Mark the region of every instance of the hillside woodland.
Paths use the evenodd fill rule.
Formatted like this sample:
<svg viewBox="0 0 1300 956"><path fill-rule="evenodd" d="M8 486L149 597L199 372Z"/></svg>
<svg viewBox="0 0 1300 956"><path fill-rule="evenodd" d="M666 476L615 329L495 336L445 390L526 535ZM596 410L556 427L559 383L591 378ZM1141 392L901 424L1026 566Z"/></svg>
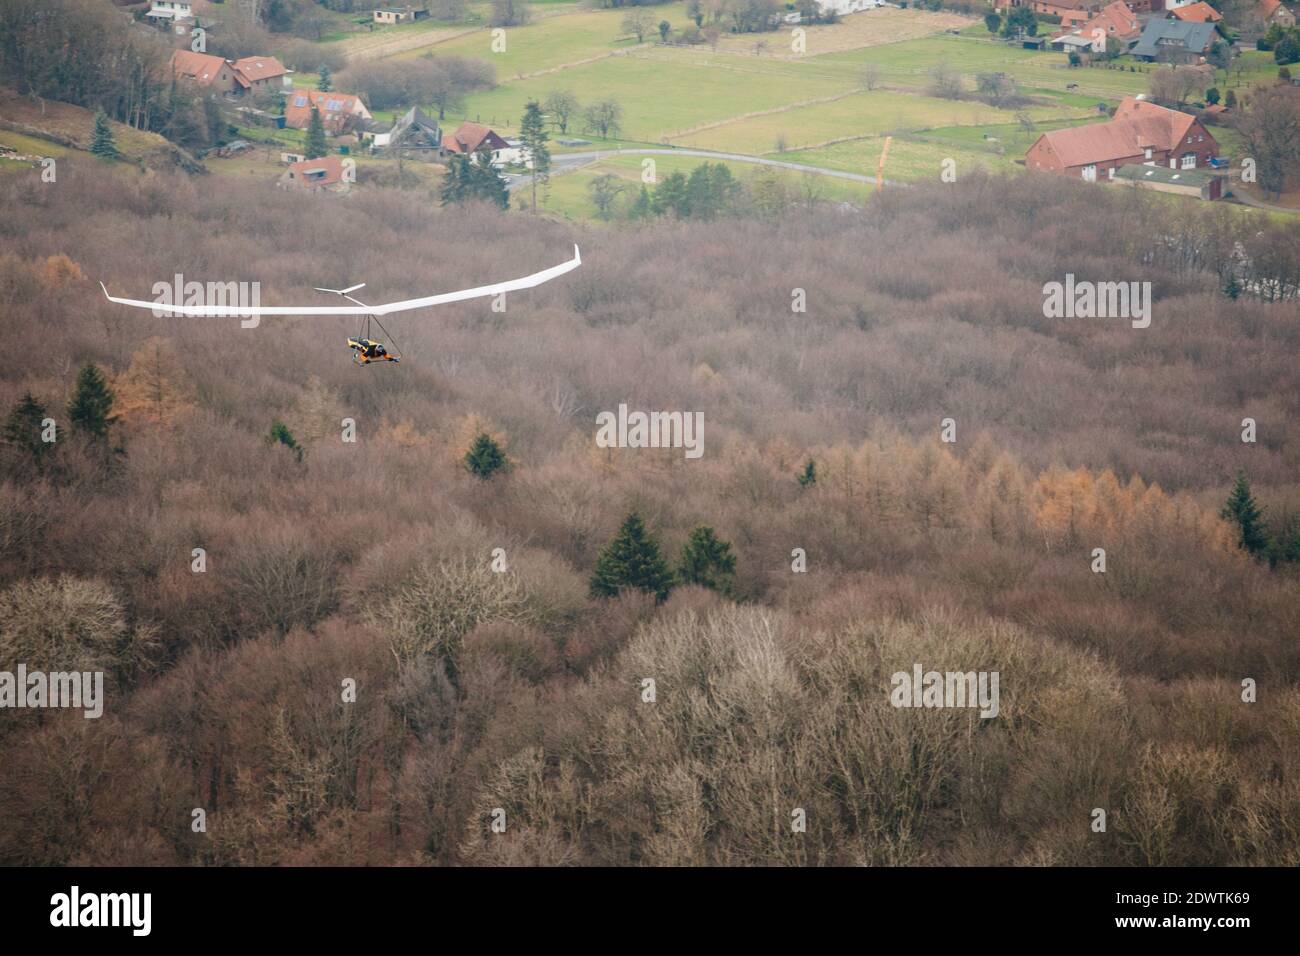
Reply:
<svg viewBox="0 0 1300 956"><path fill-rule="evenodd" d="M1300 864L1300 587L1293 515L1300 510L1300 236L1296 226L1225 207L1187 207L1152 195L1025 177L883 192L865 205L695 221L584 227L376 189L323 198L66 160L55 185L16 175L0 180L0 315L8 357L0 374L0 666L106 671L105 713L0 711L0 861L11 864ZM348 361L353 319L165 319L105 303L98 288L146 299L157 281L260 281L263 304L321 302L311 287L364 283L378 302L519 276L566 259L578 242L583 267L544 287L387 320L402 363L361 369ZM1001 673L1000 715L890 707L890 674L925 668ZM597 448L596 415L619 408L702 412L705 450ZM1150 280L1153 321L1044 318L1043 283ZM1240 473L1251 488L1250 529L1222 511ZM655 573L655 587L608 587L633 565L627 552ZM52 445L30 439L46 416L59 428Z"/></svg>

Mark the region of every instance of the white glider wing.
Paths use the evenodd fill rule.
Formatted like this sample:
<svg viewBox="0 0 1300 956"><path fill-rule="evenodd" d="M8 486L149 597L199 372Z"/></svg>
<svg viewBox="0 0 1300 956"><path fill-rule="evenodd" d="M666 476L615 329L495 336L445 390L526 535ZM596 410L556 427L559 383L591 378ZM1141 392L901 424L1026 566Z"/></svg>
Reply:
<svg viewBox="0 0 1300 956"><path fill-rule="evenodd" d="M102 281L101 286L107 299L114 303L174 315L204 317L236 317L282 315L327 316L356 315L374 315L379 316L536 287L575 269L581 264L579 248L575 243L573 259L524 277L469 289L378 305L326 306L292 306L178 305L110 296Z"/></svg>

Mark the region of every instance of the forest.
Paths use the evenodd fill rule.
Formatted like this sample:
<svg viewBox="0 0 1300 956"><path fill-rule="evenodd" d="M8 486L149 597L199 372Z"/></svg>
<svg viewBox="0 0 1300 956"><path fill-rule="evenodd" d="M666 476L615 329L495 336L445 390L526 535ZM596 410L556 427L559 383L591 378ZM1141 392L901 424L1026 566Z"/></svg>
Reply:
<svg viewBox="0 0 1300 956"><path fill-rule="evenodd" d="M0 668L104 671L104 713L0 710L0 861L7 864L706 865L1292 865L1300 864L1300 382L1300 236L1291 221L1052 179L966 176L959 183L883 191L863 206L782 207L780 213L579 225L372 187L343 199L296 195L255 184L110 167L61 160L57 184L15 175L0 180L0 321L13 350L0 378ZM155 281L259 282L263 305L314 302L313 288L364 283L379 302L495 281L555 265L578 243L582 268L543 287L387 320L403 362L360 369L348 360L354 319L172 319L108 304L99 290L146 299ZM1001 713L892 708L889 675L914 666L1001 674ZM1152 282L1152 323L1044 317L1043 286L1069 274L1085 280ZM597 446L597 416L620 408L701 413L705 452ZM34 438L50 418L58 440Z"/></svg>

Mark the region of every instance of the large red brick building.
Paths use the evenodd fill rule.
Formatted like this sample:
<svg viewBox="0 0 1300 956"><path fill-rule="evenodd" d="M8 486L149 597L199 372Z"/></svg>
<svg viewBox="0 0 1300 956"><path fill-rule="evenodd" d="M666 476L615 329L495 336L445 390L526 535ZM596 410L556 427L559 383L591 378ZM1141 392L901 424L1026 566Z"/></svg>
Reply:
<svg viewBox="0 0 1300 956"><path fill-rule="evenodd" d="M1205 169L1218 153L1218 142L1193 116L1130 97L1123 100L1111 121L1051 131L1042 135L1025 154L1026 169L1053 172L1090 181L1114 178L1114 171L1125 165L1157 165L1179 169Z"/></svg>

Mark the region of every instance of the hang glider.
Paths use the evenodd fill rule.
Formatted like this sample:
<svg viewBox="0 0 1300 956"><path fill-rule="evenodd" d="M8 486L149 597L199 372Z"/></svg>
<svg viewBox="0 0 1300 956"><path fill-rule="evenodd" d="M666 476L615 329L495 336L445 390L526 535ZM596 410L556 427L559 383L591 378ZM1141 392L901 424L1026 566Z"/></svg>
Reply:
<svg viewBox="0 0 1300 956"><path fill-rule="evenodd" d="M524 277L479 287L378 305L316 306L183 305L110 296L104 283L100 283L106 297L110 302L172 315L206 317L296 316L385 315L536 287L576 269L581 263L579 248L575 243L573 259ZM316 290L345 295L362 287L364 283L343 290L323 289Z"/></svg>

